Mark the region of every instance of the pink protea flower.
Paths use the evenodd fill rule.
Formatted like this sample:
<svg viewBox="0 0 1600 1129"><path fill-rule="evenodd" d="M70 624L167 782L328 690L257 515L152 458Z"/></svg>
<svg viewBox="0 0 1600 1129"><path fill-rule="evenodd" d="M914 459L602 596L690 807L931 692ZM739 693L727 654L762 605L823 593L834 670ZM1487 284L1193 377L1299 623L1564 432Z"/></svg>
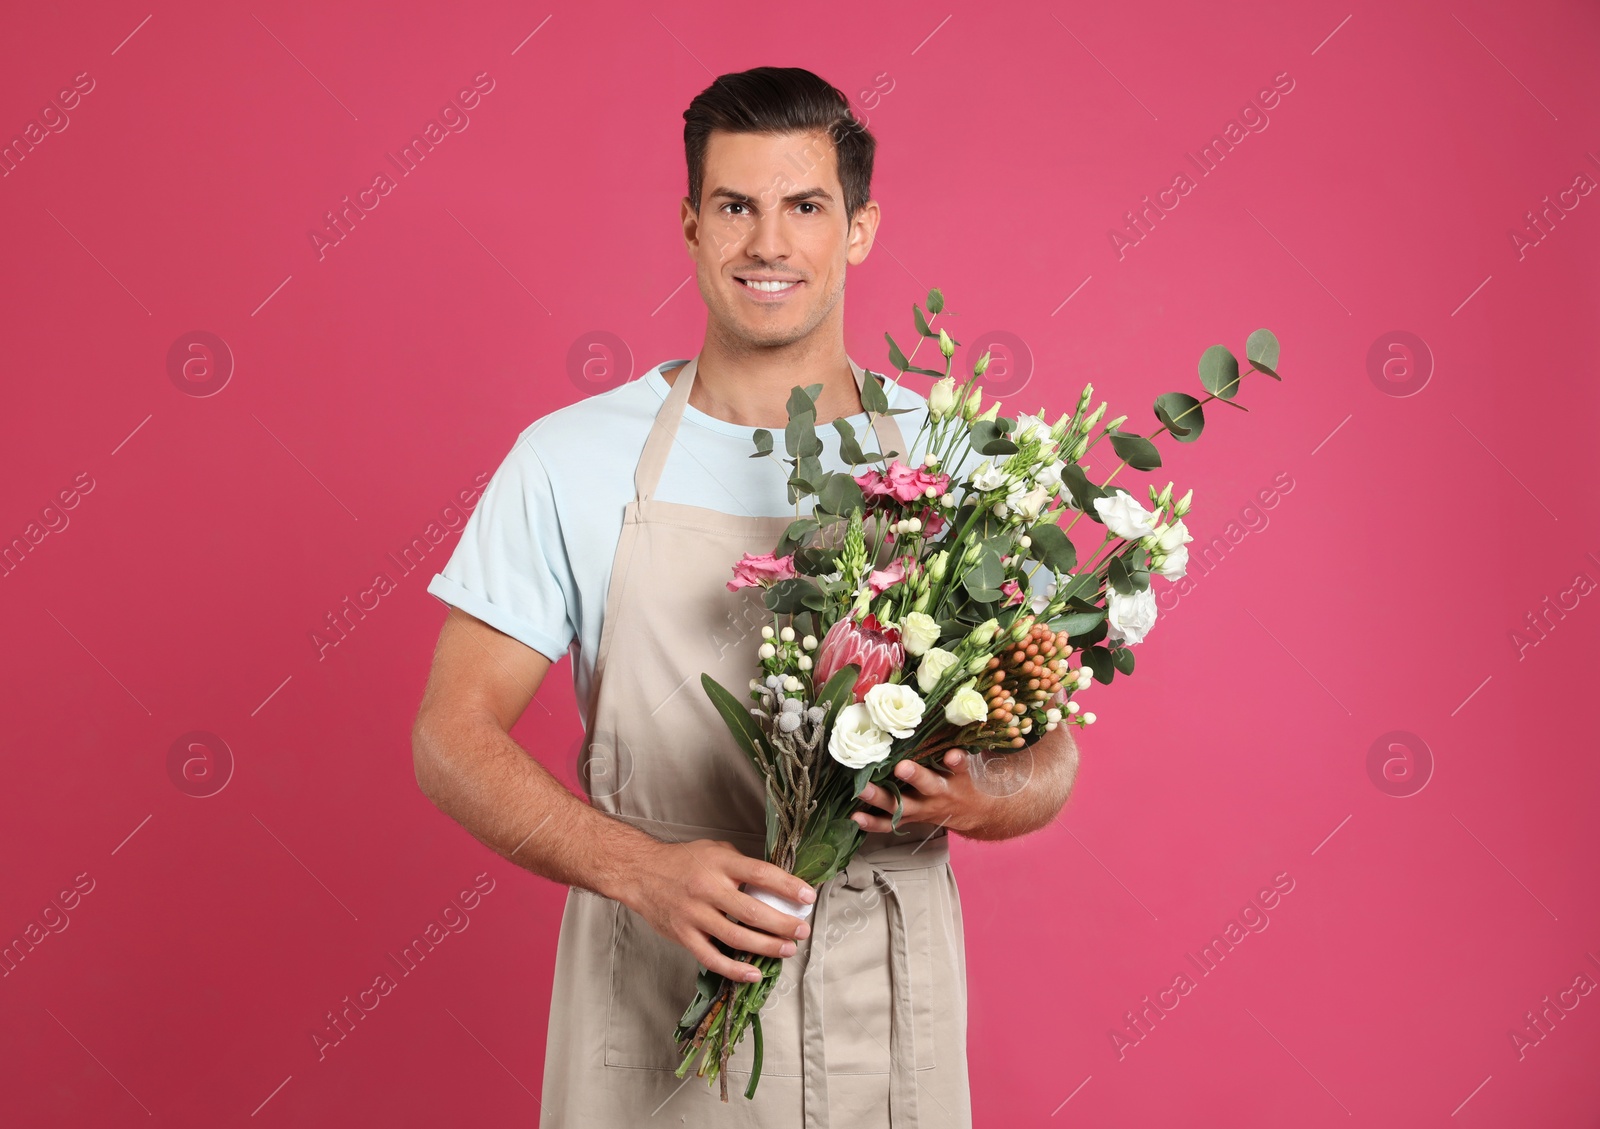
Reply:
<svg viewBox="0 0 1600 1129"><path fill-rule="evenodd" d="M882 627L870 612L859 623L849 616L838 620L827 632L817 650L813 675L815 684L821 686L841 668L853 663L861 669L854 688L854 701L861 702L868 690L884 681L903 664L905 655L898 629Z"/></svg>
<svg viewBox="0 0 1600 1129"><path fill-rule="evenodd" d="M779 580L796 578L792 553L782 558L776 558L770 553L757 556L747 553L733 566L734 580L727 583L728 590L735 591L741 588L757 585L767 585Z"/></svg>

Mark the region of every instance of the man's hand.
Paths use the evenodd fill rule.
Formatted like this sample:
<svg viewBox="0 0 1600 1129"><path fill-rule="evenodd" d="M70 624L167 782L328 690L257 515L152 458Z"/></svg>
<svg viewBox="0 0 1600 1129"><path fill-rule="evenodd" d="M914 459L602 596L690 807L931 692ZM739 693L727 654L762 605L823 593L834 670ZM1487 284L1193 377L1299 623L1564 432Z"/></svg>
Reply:
<svg viewBox="0 0 1600 1129"><path fill-rule="evenodd" d="M759 981L762 972L755 966L726 957L711 940L714 935L735 950L779 958L791 956L797 948L788 938L804 939L811 932L808 922L772 907L739 890L740 883L747 883L795 901L814 902L817 894L808 884L771 863L748 857L727 841L697 840L686 842L655 842L638 865L623 902L643 916L660 935L688 949L705 968L734 980Z"/></svg>
<svg viewBox="0 0 1600 1129"><path fill-rule="evenodd" d="M977 789L967 768L967 753L959 748L944 753L943 764L954 771L947 776L908 759L896 766L894 775L900 782L903 803L901 823L934 823L958 832L968 830L982 823L984 811L995 799ZM866 812L855 813L852 818L868 832L892 831L891 820L895 807L894 796L881 786L869 783L859 796L864 802L881 810L883 815Z"/></svg>
<svg viewBox="0 0 1600 1129"><path fill-rule="evenodd" d="M955 748L944 753L943 765L953 771L948 775L908 760L896 765L895 776L902 787L902 822L935 823L972 839L995 840L1020 836L1047 826L1067 801L1076 775L1079 753L1070 726L1061 725L1021 751L988 754L990 760L975 765L969 752ZM851 816L868 832L890 832L895 797L882 787L868 783L859 799L883 813L859 812ZM994 777L987 787L979 787L974 775L997 772L984 766L996 759L1004 760L1007 777Z"/></svg>

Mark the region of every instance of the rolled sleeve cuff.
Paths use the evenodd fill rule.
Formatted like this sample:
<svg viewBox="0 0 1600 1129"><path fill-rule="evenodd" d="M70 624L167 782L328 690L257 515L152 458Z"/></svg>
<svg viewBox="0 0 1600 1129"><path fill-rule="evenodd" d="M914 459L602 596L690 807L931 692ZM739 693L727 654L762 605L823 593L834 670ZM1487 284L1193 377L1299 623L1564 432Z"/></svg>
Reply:
<svg viewBox="0 0 1600 1129"><path fill-rule="evenodd" d="M426 590L445 603L456 607L542 654L554 664L566 653L570 640L562 641L494 604L480 594L473 592L441 573L435 573Z"/></svg>

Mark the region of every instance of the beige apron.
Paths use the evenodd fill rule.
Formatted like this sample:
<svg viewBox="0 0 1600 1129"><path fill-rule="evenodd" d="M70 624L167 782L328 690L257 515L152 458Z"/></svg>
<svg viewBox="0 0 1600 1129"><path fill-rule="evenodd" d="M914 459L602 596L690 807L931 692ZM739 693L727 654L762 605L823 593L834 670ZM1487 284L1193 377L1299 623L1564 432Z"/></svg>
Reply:
<svg viewBox="0 0 1600 1129"><path fill-rule="evenodd" d="M908 823L904 836L871 832L849 867L819 889L810 938L798 942L763 1009L764 1065L755 1099L745 1099L754 1035L747 1031L728 1063L729 1102L692 1069L680 1080L673 1030L693 995L698 962L688 950L662 937L635 911L590 891L570 888L559 933L543 1081L541 1129L635 1129L642 1126L942 1129L971 1126L966 1047L966 970L961 908L944 829ZM682 367L655 421L635 472L636 500L628 504L612 570L579 771L592 804L664 840L725 839L753 857L764 857L764 804L761 778L731 737L699 683L704 671L740 696L755 673L760 625L773 622L756 588L727 591L732 565L744 552L769 553L792 518L731 515L653 497L694 381L698 356ZM906 452L893 416L874 421L879 450ZM850 361L859 389L865 371Z"/></svg>

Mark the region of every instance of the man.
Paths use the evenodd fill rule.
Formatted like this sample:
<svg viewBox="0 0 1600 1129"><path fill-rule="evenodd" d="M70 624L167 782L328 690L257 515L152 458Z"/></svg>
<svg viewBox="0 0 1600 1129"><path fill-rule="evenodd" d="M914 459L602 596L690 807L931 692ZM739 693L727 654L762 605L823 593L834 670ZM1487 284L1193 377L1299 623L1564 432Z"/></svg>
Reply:
<svg viewBox="0 0 1600 1129"><path fill-rule="evenodd" d="M730 568L742 551L768 552L793 516L781 464L752 458L754 428L782 429L791 387L818 383L817 423L849 416L861 431L863 370L846 355L842 336L846 268L866 261L881 217L869 187L875 145L838 90L801 68L763 68L720 77L684 112L689 187L681 222L709 319L697 357L656 366L641 379L558 410L528 427L496 473L432 592L450 605L414 731L415 775L427 796L483 843L517 865L571 887L561 927L541 1104L541 1126L642 1126L659 1110L675 1125L969 1125L964 942L946 835L998 840L1044 827L1066 801L1078 760L1068 726L1059 727L1020 758L1027 787L998 788L954 749L943 773L906 764L902 833L890 833L887 795L869 786L857 819L870 834L852 866L817 891L763 860L762 784L697 685L702 670L733 687L749 680L765 612L757 590L727 591ZM728 950L789 958L763 1013L765 1044L761 1084L753 1102L741 1096L752 1063L748 1037L728 1063L740 1094L724 1105L705 1083L676 1078L672 1028L692 996L697 964L731 977L760 978L754 966L724 954ZM588 743L579 761L589 803L573 795L509 736L553 662L569 648ZM886 380L889 405L913 410L871 419L881 450L915 461L904 440L926 414L922 396ZM815 905L809 922L750 897L743 883ZM844 469L835 440L823 456L828 469Z"/></svg>

